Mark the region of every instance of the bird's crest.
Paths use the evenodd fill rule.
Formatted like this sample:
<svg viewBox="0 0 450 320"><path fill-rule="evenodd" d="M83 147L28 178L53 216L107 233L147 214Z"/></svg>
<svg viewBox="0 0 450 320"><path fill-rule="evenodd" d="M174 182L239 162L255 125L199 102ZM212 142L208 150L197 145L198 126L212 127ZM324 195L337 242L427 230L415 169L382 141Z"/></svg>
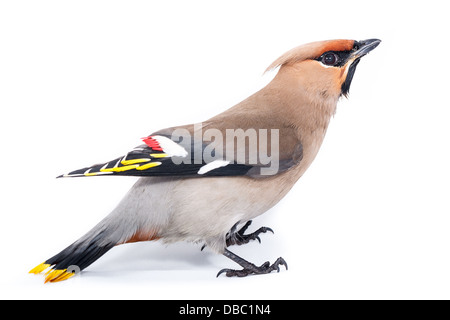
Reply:
<svg viewBox="0 0 450 320"><path fill-rule="evenodd" d="M321 56L324 52L331 51L351 51L354 45L354 40L344 40L330 40L313 42L299 46L288 51L272 63L266 70L266 72L270 71L284 65L289 65L301 61L308 59L313 59Z"/></svg>

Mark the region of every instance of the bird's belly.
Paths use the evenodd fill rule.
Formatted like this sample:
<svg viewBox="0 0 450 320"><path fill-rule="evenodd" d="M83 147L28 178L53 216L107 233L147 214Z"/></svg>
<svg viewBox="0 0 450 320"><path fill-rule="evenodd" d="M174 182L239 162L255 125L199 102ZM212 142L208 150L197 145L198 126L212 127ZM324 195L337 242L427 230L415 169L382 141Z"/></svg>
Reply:
<svg viewBox="0 0 450 320"><path fill-rule="evenodd" d="M293 184L285 181L279 177L257 180L245 177L226 178L222 177L209 177L207 178L197 178L178 180L175 184L171 196L169 217L166 225L161 231L163 240L170 242L184 240L205 242L214 250L219 251L223 249L227 232L238 222L244 222L252 219L265 212L273 206L289 191ZM269 181L269 179L278 179L279 181Z"/></svg>

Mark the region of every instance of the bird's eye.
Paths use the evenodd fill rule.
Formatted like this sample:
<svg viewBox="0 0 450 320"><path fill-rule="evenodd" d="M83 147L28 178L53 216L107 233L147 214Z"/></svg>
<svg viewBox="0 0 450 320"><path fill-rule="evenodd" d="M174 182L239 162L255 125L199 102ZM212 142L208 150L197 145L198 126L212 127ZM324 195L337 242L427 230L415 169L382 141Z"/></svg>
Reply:
<svg viewBox="0 0 450 320"><path fill-rule="evenodd" d="M322 63L328 66L333 66L337 64L339 60L339 58L336 54L332 52L327 52L329 53L325 53L322 57Z"/></svg>

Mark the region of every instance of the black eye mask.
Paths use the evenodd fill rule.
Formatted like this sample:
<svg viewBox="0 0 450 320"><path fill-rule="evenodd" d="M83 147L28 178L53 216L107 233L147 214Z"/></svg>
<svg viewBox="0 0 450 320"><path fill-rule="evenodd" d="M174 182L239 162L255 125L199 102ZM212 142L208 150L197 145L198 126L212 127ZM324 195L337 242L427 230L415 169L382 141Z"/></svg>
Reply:
<svg viewBox="0 0 450 320"><path fill-rule="evenodd" d="M319 57L315 59L313 59L322 63L327 66L340 67L344 66L352 52L353 51L328 51L324 53Z"/></svg>

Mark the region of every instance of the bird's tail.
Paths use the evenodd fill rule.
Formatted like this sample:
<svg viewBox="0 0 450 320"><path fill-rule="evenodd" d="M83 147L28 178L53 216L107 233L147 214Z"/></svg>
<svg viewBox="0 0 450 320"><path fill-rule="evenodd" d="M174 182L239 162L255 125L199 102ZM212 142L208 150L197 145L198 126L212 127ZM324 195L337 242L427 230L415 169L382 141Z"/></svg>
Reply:
<svg viewBox="0 0 450 320"><path fill-rule="evenodd" d="M56 282L68 279L87 267L103 255L118 243L109 236L108 231L97 228L94 229L59 253L32 269L30 273L38 274L46 271L45 276L45 282Z"/></svg>
<svg viewBox="0 0 450 320"><path fill-rule="evenodd" d="M151 241L159 239L161 224L158 220L158 216L151 216L144 205L141 211L133 204L145 201L142 195L146 195L141 191L146 189L148 184L148 180L139 180L113 211L85 235L62 251L34 268L29 272L36 274L45 272L46 277L44 282L55 282L67 279L86 268L115 246L121 244L142 241ZM151 217L155 218L154 222Z"/></svg>

